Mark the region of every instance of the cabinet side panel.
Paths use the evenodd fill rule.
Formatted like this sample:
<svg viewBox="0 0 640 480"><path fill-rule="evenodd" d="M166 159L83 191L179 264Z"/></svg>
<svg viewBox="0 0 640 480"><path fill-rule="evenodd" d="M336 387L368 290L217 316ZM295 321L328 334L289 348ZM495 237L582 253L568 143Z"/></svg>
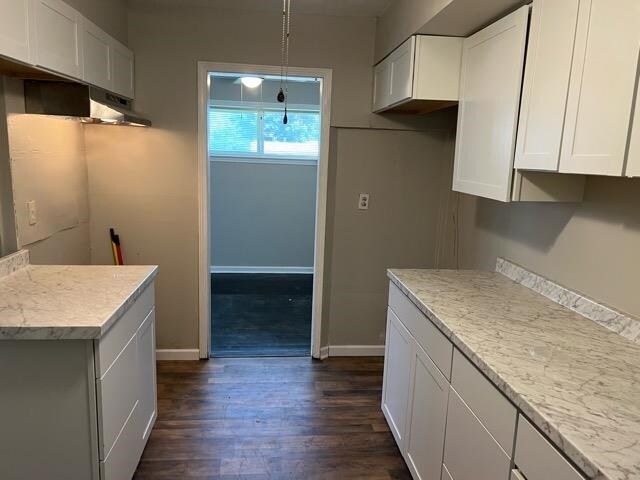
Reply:
<svg viewBox="0 0 640 480"><path fill-rule="evenodd" d="M2 430L0 437L0 462L3 480L34 478L95 479L96 455L95 430L97 422L95 411L95 397L91 393L96 387L91 382L94 373L87 371L92 361L89 357L93 348L84 341L39 340L35 341L0 341L0 383L2 390L0 397L0 423Z"/></svg>

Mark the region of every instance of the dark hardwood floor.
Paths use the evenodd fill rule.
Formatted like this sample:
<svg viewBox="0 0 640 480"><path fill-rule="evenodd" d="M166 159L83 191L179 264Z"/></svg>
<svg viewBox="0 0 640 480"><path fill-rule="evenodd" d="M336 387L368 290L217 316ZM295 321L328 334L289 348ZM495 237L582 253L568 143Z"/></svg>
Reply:
<svg viewBox="0 0 640 480"><path fill-rule="evenodd" d="M211 306L212 332L212 356L219 357L294 356L306 356L310 354L313 274L211 274L212 298Z"/></svg>
<svg viewBox="0 0 640 480"><path fill-rule="evenodd" d="M158 417L134 479L289 480L407 479L411 478L380 410L383 358L331 358L321 362L306 358L265 358L237 359L213 359L201 362L158 362Z"/></svg>

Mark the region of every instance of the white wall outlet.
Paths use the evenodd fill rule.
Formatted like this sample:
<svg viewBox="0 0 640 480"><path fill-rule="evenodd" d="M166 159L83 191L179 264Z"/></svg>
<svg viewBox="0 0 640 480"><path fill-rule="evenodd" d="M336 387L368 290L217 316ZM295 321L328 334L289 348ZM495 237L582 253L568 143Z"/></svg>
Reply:
<svg viewBox="0 0 640 480"><path fill-rule="evenodd" d="M368 210L369 206L369 194L367 193L361 193L360 195L359 193L358 205L358 209L361 210Z"/></svg>
<svg viewBox="0 0 640 480"><path fill-rule="evenodd" d="M35 225L37 222L37 218L36 203L35 199L27 202L28 218L28 224L31 225Z"/></svg>

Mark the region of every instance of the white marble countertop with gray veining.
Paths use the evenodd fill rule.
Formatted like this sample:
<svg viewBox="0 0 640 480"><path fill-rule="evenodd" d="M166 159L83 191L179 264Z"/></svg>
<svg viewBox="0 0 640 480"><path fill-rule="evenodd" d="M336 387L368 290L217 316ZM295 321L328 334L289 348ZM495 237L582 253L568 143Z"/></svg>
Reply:
<svg viewBox="0 0 640 480"><path fill-rule="evenodd" d="M429 270L392 270L388 272L389 277L434 324L542 431L591 479L627 480L640 478L640 346L523 286L498 273L479 271Z"/></svg>
<svg viewBox="0 0 640 480"><path fill-rule="evenodd" d="M0 340L15 340L92 339L101 337L128 309L157 275L157 266L45 266L28 265L0 278Z"/></svg>

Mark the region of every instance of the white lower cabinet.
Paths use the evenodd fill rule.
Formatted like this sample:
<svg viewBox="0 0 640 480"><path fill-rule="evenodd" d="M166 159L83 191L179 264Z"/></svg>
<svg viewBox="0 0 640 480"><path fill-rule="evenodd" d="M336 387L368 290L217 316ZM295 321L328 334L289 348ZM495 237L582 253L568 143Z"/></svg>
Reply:
<svg viewBox="0 0 640 480"><path fill-rule="evenodd" d="M517 409L479 369L475 367L427 317L395 285L391 283L387 321L382 410L414 480L584 480L583 476L561 455L551 443L520 415Z"/></svg>
<svg viewBox="0 0 640 480"><path fill-rule="evenodd" d="M387 317L387 327L385 353L385 361L383 383L382 410L398 445L403 450L405 439L406 414L410 383L410 376L412 341L411 335L389 307Z"/></svg>
<svg viewBox="0 0 640 480"><path fill-rule="evenodd" d="M407 441L405 457L409 468L414 478L422 480L439 479L441 474L449 391L449 383L433 362L420 346L415 343L412 366L411 385L406 432Z"/></svg>
<svg viewBox="0 0 640 480"><path fill-rule="evenodd" d="M0 437L0 479L5 480L37 479L42 480L126 480L132 478L156 418L155 328L154 287L151 283L100 339L73 340L0 340L0 423L2 430Z"/></svg>
<svg viewBox="0 0 640 480"><path fill-rule="evenodd" d="M509 478L511 463L510 455L504 451L489 432L454 389L450 390L447 419L446 442L444 452L444 463L453 480L505 480Z"/></svg>

